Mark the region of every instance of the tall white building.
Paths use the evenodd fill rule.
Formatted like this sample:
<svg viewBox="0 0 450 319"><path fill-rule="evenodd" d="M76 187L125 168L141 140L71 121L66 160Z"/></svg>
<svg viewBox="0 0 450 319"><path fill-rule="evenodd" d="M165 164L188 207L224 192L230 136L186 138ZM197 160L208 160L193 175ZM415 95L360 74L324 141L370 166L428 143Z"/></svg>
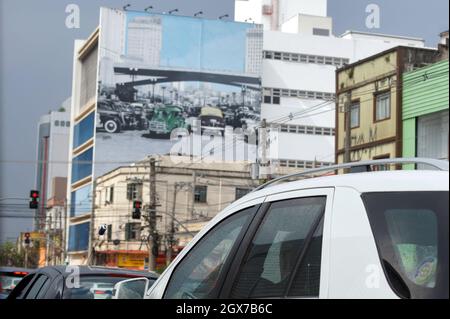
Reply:
<svg viewBox="0 0 450 319"><path fill-rule="evenodd" d="M335 140L335 98L336 87L335 70L345 64L354 62L399 45L423 47L425 43L422 39L349 31L341 36L333 36L332 18L326 16L327 0L250 0L246 1L236 0L236 20L264 24L263 68L262 73L263 99L261 118L266 120L271 130L267 137L267 142L259 145L267 145L260 152L265 154L269 163L262 163L260 175L273 174L282 174L291 169L304 169L329 165L334 162Z"/></svg>
<svg viewBox="0 0 450 319"><path fill-rule="evenodd" d="M70 114L68 110L70 109L70 98L62 106L66 111L53 111L41 117L38 124L36 151L37 155L36 180L35 189L40 192L40 207L36 210L35 229L42 230L45 226L45 221L47 200L49 200L54 192L54 179L58 177L66 177L68 169L69 140L70 128Z"/></svg>
<svg viewBox="0 0 450 319"><path fill-rule="evenodd" d="M127 39L127 51L126 55L128 59L136 60L148 66L159 66L160 62L160 53L162 46L162 24L161 17L153 16L147 17L136 17L128 22Z"/></svg>
<svg viewBox="0 0 450 319"><path fill-rule="evenodd" d="M255 28L247 30L246 53L246 73L259 75L261 73L262 57L261 53L263 49L263 30L262 25L255 25Z"/></svg>

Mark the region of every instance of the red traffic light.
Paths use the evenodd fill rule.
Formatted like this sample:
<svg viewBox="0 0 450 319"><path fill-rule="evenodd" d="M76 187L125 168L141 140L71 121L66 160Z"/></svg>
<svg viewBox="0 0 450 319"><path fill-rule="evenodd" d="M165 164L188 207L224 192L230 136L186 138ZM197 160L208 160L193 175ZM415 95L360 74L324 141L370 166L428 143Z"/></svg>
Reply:
<svg viewBox="0 0 450 319"><path fill-rule="evenodd" d="M132 206L136 209L141 209L142 203L141 201L134 201L134 206Z"/></svg>
<svg viewBox="0 0 450 319"><path fill-rule="evenodd" d="M39 191L36 191L34 190L30 192L30 197L34 199L38 199L39 197Z"/></svg>

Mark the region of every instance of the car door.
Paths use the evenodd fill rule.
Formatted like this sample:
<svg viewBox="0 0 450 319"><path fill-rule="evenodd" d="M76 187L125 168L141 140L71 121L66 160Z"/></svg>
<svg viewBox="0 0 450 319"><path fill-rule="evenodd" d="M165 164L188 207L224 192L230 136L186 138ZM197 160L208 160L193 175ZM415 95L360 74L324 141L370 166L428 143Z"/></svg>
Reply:
<svg viewBox="0 0 450 319"><path fill-rule="evenodd" d="M166 298L170 299L185 298L217 298L223 284L224 279L243 237L261 205L265 197L260 197L238 205L232 205L214 219L188 244L149 290L144 298L151 299Z"/></svg>
<svg viewBox="0 0 450 319"><path fill-rule="evenodd" d="M332 208L334 188L323 188L311 190L296 191L268 196L257 217L244 238L238 253L232 264L219 298L247 299L260 298L327 298L328 257L330 225L329 218Z"/></svg>

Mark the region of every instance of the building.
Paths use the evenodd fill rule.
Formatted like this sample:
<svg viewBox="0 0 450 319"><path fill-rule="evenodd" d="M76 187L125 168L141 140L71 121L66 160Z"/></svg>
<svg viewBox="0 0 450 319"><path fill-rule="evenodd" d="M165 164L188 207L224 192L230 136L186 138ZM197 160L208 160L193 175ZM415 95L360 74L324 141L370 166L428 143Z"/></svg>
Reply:
<svg viewBox="0 0 450 319"><path fill-rule="evenodd" d="M339 37L334 36L331 29L327 32L323 31L329 18L307 16L308 23L296 25L297 34L277 31L264 31L263 69L262 75L263 97L261 112L261 118L266 120L270 131L265 153L268 162L261 171L261 176L285 174L288 168L297 170L330 165L335 162L335 115L336 69L399 45L415 47L424 47L424 40L395 36L349 31ZM317 24L322 31L318 32L311 26ZM296 147L290 147L295 140ZM261 148L260 153L265 151Z"/></svg>
<svg viewBox="0 0 450 319"><path fill-rule="evenodd" d="M235 21L248 22L264 25L264 30L282 31L283 25L294 17L299 13L305 15L327 17L327 0L316 0L312 1L308 0L235 0Z"/></svg>
<svg viewBox="0 0 450 319"><path fill-rule="evenodd" d="M128 24L128 29L125 48L126 56L127 59L135 60L147 65L154 66L159 65L160 59L160 52L162 45L162 22L160 17L134 17Z"/></svg>
<svg viewBox="0 0 450 319"><path fill-rule="evenodd" d="M52 182L57 177L66 177L68 166L68 144L71 124L69 111L70 107L70 98L63 103L60 111L53 111L48 114L41 117L38 123L37 142L36 152L37 156L36 179L35 189L40 192L40 207L37 209L35 217L35 229L40 232L45 228L46 208L47 201L51 198L54 190Z"/></svg>
<svg viewBox="0 0 450 319"><path fill-rule="evenodd" d="M432 63L438 55L438 51L433 49L415 48L399 46L338 69L336 73L336 147L335 154L337 163L365 160L402 157L403 153L403 128L402 121L403 115L402 111L403 99L403 74Z"/></svg>
<svg viewBox="0 0 450 319"><path fill-rule="evenodd" d="M262 25L255 25L255 28L247 30L246 54L246 73L260 75L261 73L262 57L261 53L263 49L263 30Z"/></svg>
<svg viewBox="0 0 450 319"><path fill-rule="evenodd" d="M99 29L96 29L86 41L80 40L75 41L74 63L73 68L72 95L70 119L73 124L70 132L69 147L69 157L71 161L67 173L67 183L68 214L66 244L67 257L71 264L86 264L88 256L89 235L91 227L91 213L93 208L92 187L93 180L92 176L93 168L93 149L94 142L96 97L97 89L97 75L98 67L97 62L99 46Z"/></svg>
<svg viewBox="0 0 450 319"><path fill-rule="evenodd" d="M67 224L67 202L66 198L67 188L67 177L55 177L52 181L52 192L50 197L47 202L47 214L45 231L46 235L46 247L45 251L46 255L46 265L59 265L64 263L66 258L65 244L65 240Z"/></svg>
<svg viewBox="0 0 450 319"><path fill-rule="evenodd" d="M326 16L326 1L280 1L277 28L267 28L265 22L261 41L261 27L256 24L204 19L196 17L178 17L101 8L101 27L85 41L77 41L75 46L71 117L73 124L70 149L72 164L69 168L67 194L69 201L69 233L67 246L71 263L87 263L93 201L94 178L118 167L118 162L132 163L150 153L167 154L173 150L172 145L161 140L148 145L149 134L135 134L128 132L118 133L116 124L107 119L97 128L99 117L107 112L97 112L97 102L100 97L120 109L128 103L154 107L156 103L166 104L180 101L200 109L210 104L222 104L223 113L233 124L226 126L218 147L207 139L200 141L200 148L187 143L186 149L199 158L228 156L235 151L237 155L261 162L261 178L290 171L334 164L335 130L335 69L400 44L423 47L425 43L419 39L355 32L349 32L339 37L333 36L331 18ZM135 16L168 19L164 24L171 22L173 27L163 30L163 39L177 45L170 50L161 50L160 65L148 67L127 57L127 48L129 23ZM236 146L233 127L237 114L246 115L245 127L259 128L264 118L270 130L260 147L261 159L257 159L257 145L241 139L242 150ZM201 38L200 45L193 41L174 41L184 33L172 31L181 26L194 26L203 36L196 34L195 39ZM194 83L200 80L201 84L192 89L187 85L177 87L175 82ZM188 53L180 58L178 46L186 44ZM114 132L106 134L103 130L108 120ZM155 30L146 33L136 30L135 36L149 34L155 37ZM139 47L139 39L135 37L133 46ZM262 77L258 73L262 57ZM248 1L265 5L267 1ZM225 82L228 90L220 91ZM251 12L262 12L258 6ZM237 55L226 53L231 48ZM162 123L153 121L154 128ZM124 127L128 124L116 118ZM188 92L179 92L183 86ZM230 144L225 140L232 136ZM161 127L169 127L163 122ZM227 144L223 153L223 144Z"/></svg>
<svg viewBox="0 0 450 319"><path fill-rule="evenodd" d="M448 80L449 64L448 59L405 73L403 77L403 107L402 111L403 129L403 157L421 157L443 159L449 159L449 84Z"/></svg>
<svg viewBox="0 0 450 319"><path fill-rule="evenodd" d="M158 200L157 213L158 218L157 227L160 240L158 267L164 266L166 262L166 253L172 229L175 240L173 246L174 252L173 256L188 243L197 232L219 212L232 202L250 192L257 185L251 178L251 165L246 162L210 163L197 163L188 158L178 158L180 162L176 163L168 156L157 157L156 170L156 195ZM150 169L148 160L127 166L122 166L96 179L94 192L95 196L93 239L95 254L95 264L120 267L143 269L149 253L147 244L148 228L145 217L137 220L132 218L133 201L141 201L143 206L142 213L146 217L150 197L149 178ZM107 233L100 237L97 232L101 225L106 225Z"/></svg>

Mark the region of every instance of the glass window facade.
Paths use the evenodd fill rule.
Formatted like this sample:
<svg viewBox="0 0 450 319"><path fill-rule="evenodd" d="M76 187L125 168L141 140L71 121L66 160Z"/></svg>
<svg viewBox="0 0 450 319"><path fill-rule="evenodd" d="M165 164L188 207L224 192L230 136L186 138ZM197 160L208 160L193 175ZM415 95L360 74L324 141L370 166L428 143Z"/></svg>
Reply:
<svg viewBox="0 0 450 319"><path fill-rule="evenodd" d="M77 124L75 125L74 129L73 144L73 148L75 149L83 144L92 138L94 134L95 122L95 112L93 112Z"/></svg>
<svg viewBox="0 0 450 319"><path fill-rule="evenodd" d="M92 185L90 184L83 187L71 193L70 216L70 217L74 217L85 214L89 213L92 209Z"/></svg>
<svg viewBox="0 0 450 319"><path fill-rule="evenodd" d="M69 242L68 249L70 252L79 251L84 251L88 250L89 238L90 223L89 222L85 223L76 225L71 225L69 229Z"/></svg>
<svg viewBox="0 0 450 319"><path fill-rule="evenodd" d="M72 177L71 182L74 183L92 174L93 148L88 149L88 150L74 158L72 164Z"/></svg>

